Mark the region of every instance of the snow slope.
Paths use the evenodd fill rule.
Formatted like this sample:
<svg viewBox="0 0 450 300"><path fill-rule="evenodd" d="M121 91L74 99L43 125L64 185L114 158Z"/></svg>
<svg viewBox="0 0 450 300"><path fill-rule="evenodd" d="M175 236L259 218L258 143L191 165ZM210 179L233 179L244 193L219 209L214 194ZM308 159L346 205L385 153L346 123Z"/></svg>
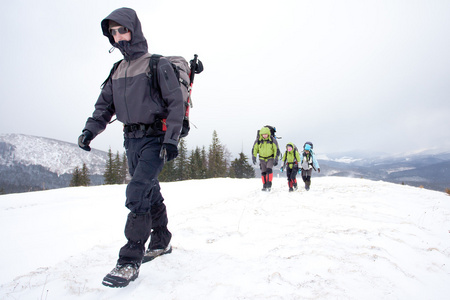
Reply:
<svg viewBox="0 0 450 300"><path fill-rule="evenodd" d="M312 190L288 193L285 178L274 179L274 190L270 193L260 192L261 184L258 179L214 179L161 184L168 209L174 252L141 266L140 277L124 289L114 289L101 286L102 277L113 268L120 247L125 243L123 229L128 211L124 206L125 185L73 188L0 196L0 238L2 242L0 260L0 299L271 299L448 299L450 292L450 197L443 193L411 187L367 180L335 177L312 178Z"/></svg>

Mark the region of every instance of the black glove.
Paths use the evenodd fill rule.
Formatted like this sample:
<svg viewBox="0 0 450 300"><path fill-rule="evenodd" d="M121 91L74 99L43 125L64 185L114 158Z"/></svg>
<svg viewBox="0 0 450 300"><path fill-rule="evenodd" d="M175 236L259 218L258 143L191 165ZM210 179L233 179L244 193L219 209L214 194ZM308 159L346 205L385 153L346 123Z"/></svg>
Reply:
<svg viewBox="0 0 450 300"><path fill-rule="evenodd" d="M178 156L178 150L177 146L172 144L164 143L162 146L160 154L160 158L164 160L165 161L170 161L174 159Z"/></svg>
<svg viewBox="0 0 450 300"><path fill-rule="evenodd" d="M84 130L78 139L78 144L80 148L86 151L90 151L91 149L89 145L93 138L93 133L88 130Z"/></svg>
<svg viewBox="0 0 450 300"><path fill-rule="evenodd" d="M277 166L278 164L278 158L274 158L274 166Z"/></svg>
<svg viewBox="0 0 450 300"><path fill-rule="evenodd" d="M320 168L318 168L318 172L320 173Z"/></svg>
<svg viewBox="0 0 450 300"><path fill-rule="evenodd" d="M252 161L255 166L256 164L256 157L254 156L252 156Z"/></svg>

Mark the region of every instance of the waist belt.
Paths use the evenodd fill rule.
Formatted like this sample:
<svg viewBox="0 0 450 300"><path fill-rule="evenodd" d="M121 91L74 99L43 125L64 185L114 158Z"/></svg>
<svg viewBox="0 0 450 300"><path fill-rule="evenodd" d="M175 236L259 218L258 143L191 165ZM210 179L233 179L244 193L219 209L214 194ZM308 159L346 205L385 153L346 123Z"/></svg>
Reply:
<svg viewBox="0 0 450 300"><path fill-rule="evenodd" d="M262 159L260 158L265 159L275 158L275 156L274 155L266 157L264 157L260 155L259 158Z"/></svg>
<svg viewBox="0 0 450 300"><path fill-rule="evenodd" d="M165 121L166 121L166 119L160 120L158 118L158 120L151 124L125 124L123 130L125 134L130 133L140 132L144 132L146 134L144 135L155 136L163 135L167 129Z"/></svg>

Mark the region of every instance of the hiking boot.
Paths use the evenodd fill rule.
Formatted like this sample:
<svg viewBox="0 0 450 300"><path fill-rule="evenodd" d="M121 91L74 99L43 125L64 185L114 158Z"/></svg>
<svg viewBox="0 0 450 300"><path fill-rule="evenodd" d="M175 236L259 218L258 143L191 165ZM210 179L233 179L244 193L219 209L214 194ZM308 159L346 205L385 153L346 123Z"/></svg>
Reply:
<svg viewBox="0 0 450 300"><path fill-rule="evenodd" d="M139 274L139 267L135 264L117 264L115 268L103 278L102 284L109 287L126 287L129 283L137 278Z"/></svg>
<svg viewBox="0 0 450 300"><path fill-rule="evenodd" d="M172 247L170 244L164 249L156 249L152 250L148 249L144 255L142 262L143 263L149 262L150 261L161 255L168 254L172 252Z"/></svg>
<svg viewBox="0 0 450 300"><path fill-rule="evenodd" d="M289 189L289 192L293 192L294 190L291 186Z"/></svg>

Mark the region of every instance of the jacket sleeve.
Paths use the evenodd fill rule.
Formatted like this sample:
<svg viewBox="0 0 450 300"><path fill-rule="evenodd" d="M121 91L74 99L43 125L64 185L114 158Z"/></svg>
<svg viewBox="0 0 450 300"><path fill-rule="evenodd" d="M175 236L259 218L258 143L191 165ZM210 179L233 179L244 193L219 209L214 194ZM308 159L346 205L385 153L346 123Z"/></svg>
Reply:
<svg viewBox="0 0 450 300"><path fill-rule="evenodd" d="M312 155L313 163L313 164L316 169L320 168L318 161L317 162L316 158L314 154Z"/></svg>
<svg viewBox="0 0 450 300"><path fill-rule="evenodd" d="M168 113L167 115L166 122L167 129L164 140L164 143L172 144L177 146L180 133L182 128L185 111L183 95L180 84L170 63L167 59L161 58L158 65L158 80L160 87L162 97L166 104Z"/></svg>
<svg viewBox="0 0 450 300"><path fill-rule="evenodd" d="M257 157L257 155L259 151L259 145L257 141L255 141L252 149L252 153L254 157Z"/></svg>
<svg viewBox="0 0 450 300"><path fill-rule="evenodd" d="M114 109L112 90L111 80L109 80L102 89L102 90L95 105L95 109L91 117L89 117L87 121L83 130L88 130L93 133L93 137L95 137L99 134L104 131L107 125L115 114L115 107Z"/></svg>

